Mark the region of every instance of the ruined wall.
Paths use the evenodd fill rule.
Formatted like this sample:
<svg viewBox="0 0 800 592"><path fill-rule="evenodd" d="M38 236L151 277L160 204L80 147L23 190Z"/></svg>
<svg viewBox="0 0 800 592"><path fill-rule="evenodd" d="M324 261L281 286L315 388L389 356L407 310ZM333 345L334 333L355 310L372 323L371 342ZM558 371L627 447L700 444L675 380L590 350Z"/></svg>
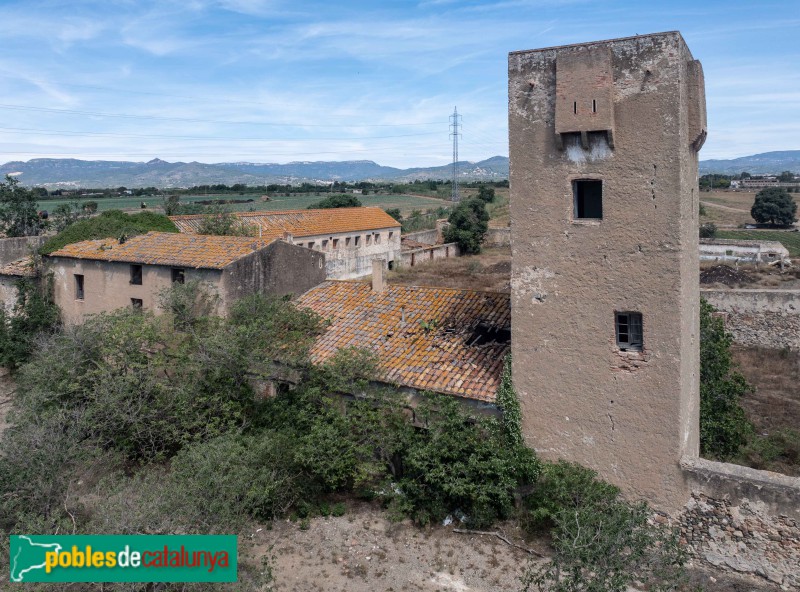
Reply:
<svg viewBox="0 0 800 592"><path fill-rule="evenodd" d="M403 251L401 257L401 266L406 267L412 267L426 262L453 257L457 257L461 254L457 243L446 243L444 244L436 245L429 247L425 247Z"/></svg>
<svg viewBox="0 0 800 592"><path fill-rule="evenodd" d="M759 576L787 589L800 587L800 572L797 568L800 563L800 479L725 463L721 463L700 459L686 459L684 466L693 494L679 519L682 539L691 555L718 568Z"/></svg>
<svg viewBox="0 0 800 592"><path fill-rule="evenodd" d="M432 229L402 234L402 238L409 239L419 243L431 245L436 245L440 237L440 231L435 228Z"/></svg>
<svg viewBox="0 0 800 592"><path fill-rule="evenodd" d="M45 241L47 237L39 236L34 236L30 237L24 237L4 238L0 239L0 265L4 265L11 262L29 255L40 247Z"/></svg>
<svg viewBox="0 0 800 592"><path fill-rule="evenodd" d="M325 255L296 245L289 244L283 241L275 241L265 248L235 262L224 270L221 290L224 294L226 303L230 303L247 295L256 293L276 295L299 295L326 280Z"/></svg>
<svg viewBox="0 0 800 592"><path fill-rule="evenodd" d="M340 233L303 237L293 237L289 242L324 253L328 279L356 279L368 276L372 273L372 260L381 259L391 262L400 258L401 245L400 230L399 226L395 228L370 231Z"/></svg>
<svg viewBox="0 0 800 592"><path fill-rule="evenodd" d="M800 290L732 289L728 290L701 290L701 295L718 310L725 313L726 328L733 336L735 342L742 345L775 348L800 348Z"/></svg>
<svg viewBox="0 0 800 592"><path fill-rule="evenodd" d="M483 245L489 247L503 247L511 245L511 228L489 228L483 242Z"/></svg>
<svg viewBox="0 0 800 592"><path fill-rule="evenodd" d="M21 278L17 276L0 275L0 306L2 306L6 314L11 314L17 302L17 284Z"/></svg>
<svg viewBox="0 0 800 592"><path fill-rule="evenodd" d="M689 101L703 101L702 74L678 32L672 32L611 41L512 53L509 57L509 106L512 266L512 337L514 382L520 397L525 438L545 459L565 458L591 467L633 496L647 498L657 507L677 510L690 496L679 460L698 453L699 333L697 152L705 135L704 105L690 108ZM616 342L615 314L627 311L640 312L643 320L643 351L621 351ZM573 181L588 179L602 182L602 217L581 217L576 210ZM557 109L577 109L582 115L576 125L557 119ZM567 102L556 92L557 72L571 77L564 92L572 93ZM593 122L592 101L597 101L598 125Z"/></svg>

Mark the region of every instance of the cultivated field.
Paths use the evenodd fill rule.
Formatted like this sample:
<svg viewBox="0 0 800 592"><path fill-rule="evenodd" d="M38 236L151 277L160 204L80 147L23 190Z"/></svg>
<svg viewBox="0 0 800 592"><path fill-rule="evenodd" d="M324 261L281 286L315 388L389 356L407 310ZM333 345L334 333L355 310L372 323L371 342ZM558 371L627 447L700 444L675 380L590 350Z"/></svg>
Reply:
<svg viewBox="0 0 800 592"><path fill-rule="evenodd" d="M224 209L232 211L269 211L293 209L305 209L310 205L327 197L327 193L318 194L296 194L289 196L273 196L270 201L263 201L259 195L221 195L217 194L181 196L181 203L190 203L208 200L240 200L254 199L250 202L224 205ZM39 202L39 209L44 209L51 212L60 204L77 202L81 204L91 201L97 201L99 211L114 209L139 211L141 203L145 202L149 209L161 212L162 197L141 197L95 198L76 198L45 200ZM357 195L364 206L376 206L386 209L398 207L405 216L415 210L425 210L449 204L438 198L410 195Z"/></svg>

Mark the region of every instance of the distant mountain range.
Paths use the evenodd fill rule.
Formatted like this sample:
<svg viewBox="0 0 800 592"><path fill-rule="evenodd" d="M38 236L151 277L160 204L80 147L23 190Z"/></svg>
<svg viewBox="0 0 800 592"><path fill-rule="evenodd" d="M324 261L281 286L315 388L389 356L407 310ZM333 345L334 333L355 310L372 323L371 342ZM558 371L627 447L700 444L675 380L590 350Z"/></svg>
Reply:
<svg viewBox="0 0 800 592"><path fill-rule="evenodd" d="M791 171L795 173L800 173L800 150L792 150L790 151L777 151L764 153L727 160L707 160L699 162L700 174L716 173L721 174L737 174L743 172L748 172L752 174L778 174L784 171Z"/></svg>
<svg viewBox="0 0 800 592"><path fill-rule="evenodd" d="M26 162L14 161L0 165L0 175L16 173L23 184L31 186L46 186L50 188L91 187L137 187L182 188L205 184L232 184L262 185L274 183L284 184L288 183L344 181L406 181L451 178L452 165L403 169L378 165L372 161L311 162L293 162L285 164L239 162L210 164L195 162L167 162L156 158L148 162L88 161L73 159L33 159ZM478 162L459 162L459 175L462 180L500 180L508 178L508 157L497 156Z"/></svg>
<svg viewBox="0 0 800 592"><path fill-rule="evenodd" d="M451 178L452 165L403 169L380 165L370 160L329 162L292 162L284 164L239 162L210 164L195 162L167 162L157 158L148 162L88 161L73 159L33 159L26 162L14 161L0 165L0 174L17 173L22 184L45 186L50 188L91 187L187 187L205 184L241 184L253 185L341 181L406 181ZM700 162L700 173L736 174L746 171L752 174L778 173L788 170L800 174L800 150L771 152L727 160L706 160ZM503 156L496 156L479 162L459 162L459 177L466 181L508 179L509 159Z"/></svg>

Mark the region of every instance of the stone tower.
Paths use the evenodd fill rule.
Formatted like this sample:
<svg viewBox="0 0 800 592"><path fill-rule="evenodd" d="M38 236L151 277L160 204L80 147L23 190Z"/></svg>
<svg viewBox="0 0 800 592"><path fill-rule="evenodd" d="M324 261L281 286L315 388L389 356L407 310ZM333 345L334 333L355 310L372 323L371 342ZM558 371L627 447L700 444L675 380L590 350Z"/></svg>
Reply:
<svg viewBox="0 0 800 592"><path fill-rule="evenodd" d="M680 465L681 457L698 455L699 433L698 153L706 137L705 97L702 69L677 31L635 37L511 53L509 57L509 109L512 257L512 341L514 382L520 396L526 440L546 459L564 458L592 468L633 497L643 497L665 510L682 506L689 496Z"/></svg>

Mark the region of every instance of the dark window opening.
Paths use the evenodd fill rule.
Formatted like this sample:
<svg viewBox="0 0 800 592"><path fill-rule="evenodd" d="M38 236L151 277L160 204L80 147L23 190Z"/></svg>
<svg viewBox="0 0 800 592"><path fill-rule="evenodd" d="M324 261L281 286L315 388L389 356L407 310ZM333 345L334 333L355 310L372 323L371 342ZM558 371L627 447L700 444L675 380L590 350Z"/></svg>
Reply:
<svg viewBox="0 0 800 592"><path fill-rule="evenodd" d="M389 270L393 270L394 268L394 261L389 261L388 264L388 268Z"/></svg>
<svg viewBox="0 0 800 592"><path fill-rule="evenodd" d="M172 282L174 283L185 284L185 270L180 268L174 268L171 270Z"/></svg>
<svg viewBox="0 0 800 592"><path fill-rule="evenodd" d="M138 298L131 298L131 304L133 308L138 309L142 309L143 307L143 300Z"/></svg>
<svg viewBox="0 0 800 592"><path fill-rule="evenodd" d="M577 102L573 102L573 113L576 114L577 114Z"/></svg>
<svg viewBox="0 0 800 592"><path fill-rule="evenodd" d="M616 314L616 339L618 347L623 351L642 351L643 343L642 314L635 312L620 312Z"/></svg>
<svg viewBox="0 0 800 592"><path fill-rule="evenodd" d="M79 300L84 300L84 275L80 274L75 274L75 298Z"/></svg>
<svg viewBox="0 0 800 592"><path fill-rule="evenodd" d="M575 180L573 181L574 219L602 219L602 180Z"/></svg>
<svg viewBox="0 0 800 592"><path fill-rule="evenodd" d="M592 102L592 112L595 113L597 112L597 104L595 99L593 99Z"/></svg>
<svg viewBox="0 0 800 592"><path fill-rule="evenodd" d="M130 269L130 284L135 285L142 285L142 265L131 264Z"/></svg>
<svg viewBox="0 0 800 592"><path fill-rule="evenodd" d="M505 344L510 342L511 338L511 331L510 327L500 327L484 321L479 321L469 339L467 343L470 346L478 346L491 343Z"/></svg>

